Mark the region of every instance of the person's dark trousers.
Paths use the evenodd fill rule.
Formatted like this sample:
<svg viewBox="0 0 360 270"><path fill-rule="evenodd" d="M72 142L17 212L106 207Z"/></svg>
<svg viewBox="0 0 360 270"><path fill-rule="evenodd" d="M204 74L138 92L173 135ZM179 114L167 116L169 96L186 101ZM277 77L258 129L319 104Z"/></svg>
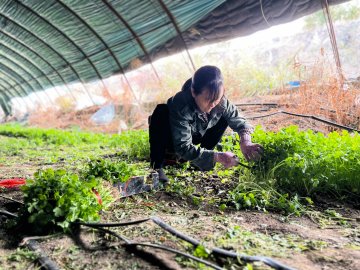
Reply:
<svg viewBox="0 0 360 270"><path fill-rule="evenodd" d="M169 112L167 104L158 104L153 113L149 118L149 133L151 168L158 169L163 167L166 152L174 153L172 138L169 119ZM213 127L209 129L205 132L204 136L193 136L192 143L198 145L196 144L200 144L200 147L210 150L213 150L220 140L229 124L227 122L222 116L217 124Z"/></svg>
<svg viewBox="0 0 360 270"><path fill-rule="evenodd" d="M165 156L166 150L171 151L169 152L174 152L172 144L171 132L170 128L169 117L169 112L167 104L158 104L153 113L149 119L149 132L150 154L150 158L151 162L150 164L153 169L158 169L163 167Z"/></svg>

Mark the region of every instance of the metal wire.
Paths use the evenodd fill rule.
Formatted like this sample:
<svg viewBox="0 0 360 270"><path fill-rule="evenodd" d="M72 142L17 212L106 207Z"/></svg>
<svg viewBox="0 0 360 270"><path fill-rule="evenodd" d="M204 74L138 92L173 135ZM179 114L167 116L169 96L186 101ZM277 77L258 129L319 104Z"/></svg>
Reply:
<svg viewBox="0 0 360 270"><path fill-rule="evenodd" d="M154 216L154 217L147 218L125 222L115 223L97 223L75 222L71 224L77 225L81 225L93 228L110 234L120 239L125 242L125 246L146 246L166 250L173 253L184 256L205 264L216 269L223 269L215 265L193 256L171 248L161 245L134 242L119 234L103 227L116 227L132 225L138 224L146 222L150 220L157 225L166 231L175 236L195 246L201 245L200 241L193 238L180 232L175 229L158 217ZM271 258L263 256L251 256L245 255L215 247L211 250L211 254L215 256L227 257L235 259L239 259L246 262L251 262L260 261L269 266L275 269L280 270L294 270L294 269L279 262ZM6 216L14 218L18 216L5 210L0 209L0 214L6 215Z"/></svg>
<svg viewBox="0 0 360 270"><path fill-rule="evenodd" d="M78 222L74 224L76 224L90 227L100 229L105 232L109 233L122 240L126 242L128 241L127 245L147 245L149 246L154 244L139 243L135 243L130 240L124 240L124 237L110 230L105 229L102 227L114 227L132 225L142 223L150 220L154 223L159 226L166 231L175 236L195 246L202 245L199 241L193 238L178 231L157 217L149 218L119 223L90 223ZM271 258L262 256L249 256L240 254L219 248L212 248L211 252L214 256L229 257L234 259L238 258L243 261L247 262L251 262L260 261L269 266L275 269L280 270L293 270L293 268L287 266ZM164 246L157 247L163 249Z"/></svg>
<svg viewBox="0 0 360 270"><path fill-rule="evenodd" d="M81 225L87 226L112 235L117 238L125 242L126 243L122 245L126 247L133 246L141 246L150 247L158 249L161 249L179 255L186 257L204 264L215 269L219 269L221 270L222 268L216 265L202 259L198 258L194 256L180 251L163 245L154 244L150 243L146 243L134 242L119 234L110 230L102 228L103 225L105 227L116 227L115 223L111 224L98 224L102 226L99 226L96 226L95 223L90 224L82 223ZM149 220L151 219L143 219L145 220L140 220L131 222L121 223L117 223L118 227L119 226L131 225L141 223ZM75 224L79 224L81 223L77 223Z"/></svg>
<svg viewBox="0 0 360 270"><path fill-rule="evenodd" d="M24 205L24 203L19 201L6 196L0 194L0 197L11 201L14 202Z"/></svg>
<svg viewBox="0 0 360 270"><path fill-rule="evenodd" d="M33 240L27 240L25 244L29 249L39 254L39 256L36 260L40 263L40 267L49 270L60 270L59 266L47 256L45 252L41 249L37 241Z"/></svg>
<svg viewBox="0 0 360 270"><path fill-rule="evenodd" d="M179 255L189 258L198 262L206 265L215 269L222 270L223 268L204 260L194 256L177 250L163 245L153 244L143 243L139 243L133 242L129 244L126 244L126 246L141 246L150 247L158 249L161 249Z"/></svg>
<svg viewBox="0 0 360 270"><path fill-rule="evenodd" d="M2 215L13 218L19 217L17 215L3 209L0 209L0 215Z"/></svg>
<svg viewBox="0 0 360 270"><path fill-rule="evenodd" d="M74 222L74 224L88 226L105 227L116 227L132 225L139 224L150 220L152 218L146 218L144 219L136 220L127 222L115 223L94 223L78 222Z"/></svg>
<svg viewBox="0 0 360 270"><path fill-rule="evenodd" d="M336 127L344 129L350 132L356 132L360 133L360 131L354 128L353 128L336 123L319 117L311 115L299 114L289 112L285 111L280 111L276 112L265 115L249 117L246 118L251 120L268 117L279 114L285 114L293 116L301 117L306 118L310 118Z"/></svg>

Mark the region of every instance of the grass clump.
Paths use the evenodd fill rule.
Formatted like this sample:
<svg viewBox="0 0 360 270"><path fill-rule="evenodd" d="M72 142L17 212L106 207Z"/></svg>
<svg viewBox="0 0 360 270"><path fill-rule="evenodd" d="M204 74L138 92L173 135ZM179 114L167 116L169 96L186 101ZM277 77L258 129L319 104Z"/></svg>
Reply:
<svg viewBox="0 0 360 270"><path fill-rule="evenodd" d="M265 150L264 156L260 164L260 168L266 172L275 168L274 172L274 176L277 180L277 184L280 189L299 194L303 196L309 196L317 194L334 196L339 199L344 198L352 198L356 200L360 200L360 180L358 176L360 169L360 137L358 133L351 134L345 131L341 133L333 132L326 136L321 133L316 133L310 130L306 131L299 131L298 126L290 126L277 133L271 132L266 132L258 128L253 137L255 141L263 145Z"/></svg>
<svg viewBox="0 0 360 270"><path fill-rule="evenodd" d="M253 168L249 170L240 166L234 169L222 171L218 176L224 175L237 182L236 186L227 193L227 205L231 205L238 209L256 209L265 211L269 209L277 210L285 213L299 215L306 211L305 205L313 204L313 199L319 196L325 196L342 200L346 199L360 202L360 179L358 175L360 168L360 137L358 133L353 134L343 131L342 133L332 132L326 136L321 133L316 133L310 130L300 132L297 126L289 126L276 133L270 132L257 128L253 135L253 141L261 144L264 148L264 155L259 162L251 164ZM242 157L238 144L238 136L224 136L222 143L223 151L231 151Z"/></svg>
<svg viewBox="0 0 360 270"><path fill-rule="evenodd" d="M88 179L100 178L109 181L114 184L114 183L123 182L127 181L130 177L137 175L139 172L133 165L129 165L126 161L112 162L112 161L100 158L98 158L89 161L86 169L84 175L85 178Z"/></svg>
<svg viewBox="0 0 360 270"><path fill-rule="evenodd" d="M88 132L51 129L34 128L30 127L24 127L18 124L7 124L3 125L0 125L0 135L19 138L25 138L34 142L38 145L65 145L78 147L84 145L92 145L96 148L101 145L118 150L120 155L141 160L148 159L150 151L148 140L148 131L144 130L124 132L120 134L112 134L114 135L107 134Z"/></svg>
<svg viewBox="0 0 360 270"><path fill-rule="evenodd" d="M256 209L265 212L269 210L281 211L282 213L287 215L291 214L299 216L304 212L306 206L303 206L309 202L304 198L299 197L297 194L292 194L285 192L283 192L276 187L276 179L256 179L255 175L248 173L246 177L241 177L240 180L234 189L230 190L227 194L227 204L234 206L237 210L244 209Z"/></svg>
<svg viewBox="0 0 360 270"><path fill-rule="evenodd" d="M278 234L274 233L266 234L259 232L252 232L244 229L239 226L233 226L227 229L227 232L216 239L216 244L226 249L230 248L235 250L240 253L244 252L249 255L256 255L261 254L266 256L289 257L289 251L294 252L301 252L309 250L319 250L328 246L329 243L322 241L304 239L298 235L288 234Z"/></svg>
<svg viewBox="0 0 360 270"><path fill-rule="evenodd" d="M59 227L66 231L70 230L71 222L80 221L91 222L100 220L99 211L109 206L112 200L111 196L109 191L101 185L99 181L94 178L89 180L84 181L76 174L61 170L46 169L38 171L34 176L34 180L28 180L25 186L21 187L24 193L24 203L25 205L21 214L21 218L31 224L36 231L44 231ZM101 198L101 203L97 197L96 192L98 192Z"/></svg>

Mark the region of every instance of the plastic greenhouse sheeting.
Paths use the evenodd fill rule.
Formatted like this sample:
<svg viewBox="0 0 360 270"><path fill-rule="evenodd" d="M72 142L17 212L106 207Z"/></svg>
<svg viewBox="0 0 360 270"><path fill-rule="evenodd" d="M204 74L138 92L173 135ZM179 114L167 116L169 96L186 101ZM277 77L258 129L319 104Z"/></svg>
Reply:
<svg viewBox="0 0 360 270"><path fill-rule="evenodd" d="M32 92L72 82L87 82L108 77L117 73L122 73L131 68L131 60L140 59L143 64L188 48L229 39L248 34L273 25L292 20L321 9L321 0L276 1L272 0L131 0L0 0L0 105L6 114L10 109L8 103L11 98L17 96L25 96ZM332 0L329 4L345 3L345 0Z"/></svg>
<svg viewBox="0 0 360 270"><path fill-rule="evenodd" d="M101 108L95 113L90 117L91 121L92 121L98 125L103 125L111 123L114 119L115 115L115 108L114 104L111 103Z"/></svg>

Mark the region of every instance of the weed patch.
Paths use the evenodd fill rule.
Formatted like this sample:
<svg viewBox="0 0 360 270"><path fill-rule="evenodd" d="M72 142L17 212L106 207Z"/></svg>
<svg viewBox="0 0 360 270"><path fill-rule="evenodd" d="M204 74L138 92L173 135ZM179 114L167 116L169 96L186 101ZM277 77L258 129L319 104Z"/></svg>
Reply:
<svg viewBox="0 0 360 270"><path fill-rule="evenodd" d="M358 176L360 169L360 136L356 134L350 134L345 131L341 133L333 132L326 136L321 133L316 133L310 130L300 132L296 126L289 126L276 133L270 132L257 128L252 139L264 146L264 154L261 160L253 165L250 171L235 169L225 174L238 182L237 186L228 193L229 203L234 205L237 209L246 208L253 208L261 210L272 209L277 209L287 213L299 215L305 210L304 205L311 204L315 196L329 196L339 200L350 199L356 202L360 201L360 180ZM233 152L242 157L237 141L239 137L235 136L224 137L222 144L224 150ZM236 170L240 172L236 179Z"/></svg>
<svg viewBox="0 0 360 270"><path fill-rule="evenodd" d="M135 169L134 165L129 165L126 161L113 162L109 160L98 158L99 159L88 160L87 167L84 174L84 178L88 179L99 178L109 181L112 183L124 182L129 179L129 178L138 174L138 170Z"/></svg>
<svg viewBox="0 0 360 270"><path fill-rule="evenodd" d="M17 124L6 124L4 125L0 125L0 135L18 138L25 138L32 141L35 145L39 146L44 145L71 146L92 145L97 149L100 145L109 147L114 149L118 149L119 155L123 155L130 158L134 158L142 160L149 158L149 151L148 134L147 130L131 131L124 132L118 135L113 135L98 133L50 129L31 128L29 127L23 127Z"/></svg>
<svg viewBox="0 0 360 270"><path fill-rule="evenodd" d="M61 227L64 231L68 231L71 222L78 221L98 221L100 218L99 211L107 208L112 200L109 190L103 187L98 180L94 178L86 181L80 179L78 175L64 170L58 170L49 169L40 171L35 174L34 180L28 180L25 186L21 187L24 193L24 206L20 218L33 225L35 231L41 231L50 230L54 227ZM97 192L101 198L101 202L97 196Z"/></svg>
<svg viewBox="0 0 360 270"><path fill-rule="evenodd" d="M265 150L264 156L259 165L262 170L266 172L274 168L274 175L277 180L277 185L280 189L298 193L303 196L310 196L315 194L335 196L339 199L345 198L360 199L360 180L358 176L360 169L360 137L358 133L352 134L345 131L341 133L333 132L326 136L321 133L316 133L311 130L300 132L296 126L291 126L281 130L277 133L270 132L266 132L258 128L253 137L255 141L263 145ZM258 170L253 172L257 174Z"/></svg>
<svg viewBox="0 0 360 270"><path fill-rule="evenodd" d="M239 226L235 226L228 229L226 233L217 239L216 243L224 248L233 248L239 252L245 252L250 255L263 254L267 256L278 256L285 257L289 256L288 251L299 252L310 250L318 250L327 247L329 244L323 241L319 241L302 239L300 236L290 234L286 235L278 234L269 234L269 235L258 232L247 231Z"/></svg>

